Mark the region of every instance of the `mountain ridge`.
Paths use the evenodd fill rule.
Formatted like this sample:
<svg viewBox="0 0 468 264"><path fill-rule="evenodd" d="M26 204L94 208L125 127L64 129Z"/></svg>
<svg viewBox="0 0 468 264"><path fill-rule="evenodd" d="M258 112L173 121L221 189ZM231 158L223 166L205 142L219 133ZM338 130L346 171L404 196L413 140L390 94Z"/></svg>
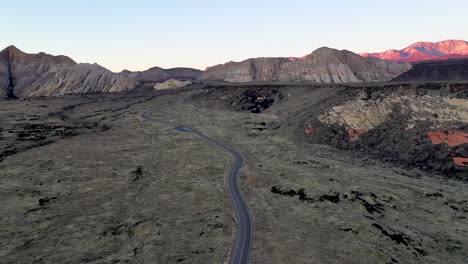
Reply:
<svg viewBox="0 0 468 264"><path fill-rule="evenodd" d="M138 84L137 82L114 73L96 64L79 64L70 58L63 55L55 56L42 52L34 54L26 53L12 45L0 51L0 97L6 97L10 98L34 96L44 96L61 95L74 93L95 92L120 91L134 89Z"/></svg>
<svg viewBox="0 0 468 264"><path fill-rule="evenodd" d="M209 67L200 76L199 80L204 80L234 82L275 81L308 82L323 83L355 83L387 81L410 69L412 65L406 64L398 64L374 58L364 58L348 50L341 50L325 47L321 47L310 54L298 59L293 59L285 57L274 57L252 58L239 62L229 62Z"/></svg>
<svg viewBox="0 0 468 264"><path fill-rule="evenodd" d="M43 52L35 53L27 53L22 51L13 45L11 45L0 51L0 98L13 98L35 96L50 96L70 94L85 93L115 92L132 90L143 83L153 83L162 82L170 79L187 80L196 80L201 73L200 69L182 68L163 69L159 67L153 67L145 71L137 72L133 72L126 70L119 73L115 73L96 63L77 63L72 59L63 55L54 56Z"/></svg>
<svg viewBox="0 0 468 264"><path fill-rule="evenodd" d="M392 49L383 52L371 53L360 53L359 55L363 57L372 57L400 63L403 62L416 62L434 60L439 60L468 58L468 42L461 40L443 40L445 41L433 42L416 42L400 50Z"/></svg>
<svg viewBox="0 0 468 264"><path fill-rule="evenodd" d="M122 75L143 83L152 83L163 82L172 79L176 79L182 81L195 80L201 75L202 71L197 69L190 68L184 67L179 67L166 69L156 66L144 71L134 71L124 70L118 73Z"/></svg>

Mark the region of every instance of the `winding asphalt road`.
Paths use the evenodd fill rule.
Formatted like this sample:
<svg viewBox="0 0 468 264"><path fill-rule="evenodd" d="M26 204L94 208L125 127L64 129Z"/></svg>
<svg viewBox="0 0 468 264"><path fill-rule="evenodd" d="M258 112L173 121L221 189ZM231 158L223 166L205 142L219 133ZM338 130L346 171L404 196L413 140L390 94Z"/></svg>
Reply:
<svg viewBox="0 0 468 264"><path fill-rule="evenodd" d="M144 111L140 115L141 118L147 121L173 127L179 131L190 132L219 148L229 153L234 159L234 161L229 170L225 178L225 185L236 216L237 221L235 241L232 249L229 264L245 264L249 263L250 253L253 241L253 223L251 214L245 199L240 189L238 180L240 171L245 165L245 160L241 153L230 147L212 138L193 128L159 120L149 117L150 113L162 107L182 102L187 96L175 102L163 104Z"/></svg>

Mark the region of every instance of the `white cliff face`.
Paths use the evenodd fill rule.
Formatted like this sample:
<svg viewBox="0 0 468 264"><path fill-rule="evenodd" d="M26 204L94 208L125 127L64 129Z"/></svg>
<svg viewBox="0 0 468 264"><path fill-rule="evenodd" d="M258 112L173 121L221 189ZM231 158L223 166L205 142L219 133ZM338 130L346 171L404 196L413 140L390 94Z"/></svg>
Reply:
<svg viewBox="0 0 468 264"><path fill-rule="evenodd" d="M231 82L276 81L310 82L317 83L352 83L373 82L388 81L392 79L411 68L411 64L399 64L372 58L363 58L358 55L348 51L340 51L328 48L320 48L304 58L299 60L291 60L284 58L265 58L251 59L240 62L230 62L223 65L218 65L210 68L200 76L199 80L213 80Z"/></svg>
<svg viewBox="0 0 468 264"><path fill-rule="evenodd" d="M71 94L109 92L116 92L132 90L138 86L138 82L112 72L96 64L78 64L78 65L71 67L56 68L31 84L24 94L20 94L20 96L47 96Z"/></svg>
<svg viewBox="0 0 468 264"><path fill-rule="evenodd" d="M21 97L36 96L47 96L77 93L112 92L129 90L135 88L138 84L138 82L110 71L98 65L84 64L78 64L66 56L54 56L43 53L35 54L28 54L23 52L12 46L11 46L0 52L0 97L13 96Z"/></svg>

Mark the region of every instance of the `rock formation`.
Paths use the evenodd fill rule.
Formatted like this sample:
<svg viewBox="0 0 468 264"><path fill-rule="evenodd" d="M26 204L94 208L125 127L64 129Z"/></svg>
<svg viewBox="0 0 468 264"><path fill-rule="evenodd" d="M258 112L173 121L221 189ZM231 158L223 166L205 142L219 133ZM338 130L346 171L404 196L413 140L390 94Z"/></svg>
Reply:
<svg viewBox="0 0 468 264"><path fill-rule="evenodd" d="M44 53L32 54L28 54L21 51L14 46L10 46L0 52L0 97L14 97L43 96L60 95L74 93L105 92L120 91L129 90L134 88L139 84L135 81L111 72L100 66L87 64L78 64L71 59L65 56L54 56Z"/></svg>
<svg viewBox="0 0 468 264"><path fill-rule="evenodd" d="M181 81L173 79L171 79L161 83L157 83L154 87L155 90L163 90L168 89L181 88L189 85L193 83L190 81Z"/></svg>
<svg viewBox="0 0 468 264"><path fill-rule="evenodd" d="M163 82L170 79L174 79L183 81L190 80L195 80L201 75L202 71L196 69L188 68L181 68L163 69L159 67L155 67L141 72L133 72L125 70L120 73L122 75L143 83L152 83Z"/></svg>
<svg viewBox="0 0 468 264"><path fill-rule="evenodd" d="M465 95L467 84L461 83L427 83L419 84L392 84L373 87L369 86L364 88L351 91L341 90L346 96L344 101L338 101L330 107L322 109L318 116L311 118L309 124L303 127L303 132L316 142L322 142L347 149L351 149L360 153L405 166L415 166L426 170L442 172L453 177L466 178L468 155L468 100Z"/></svg>
<svg viewBox="0 0 468 264"><path fill-rule="evenodd" d="M408 64L398 64L374 58L363 58L358 55L346 50L341 51L334 49L324 47L316 50L311 54L300 59L294 60L287 58L262 58L250 59L240 62L231 62L221 65L210 67L200 76L199 80L207 80L233 82L277 81L294 82L331 83L355 83L389 81L412 67Z"/></svg>
<svg viewBox="0 0 468 264"><path fill-rule="evenodd" d="M52 56L44 53L32 54L27 54L22 52L14 46L10 46L0 52L0 96L4 96L13 97L23 93L32 83L48 72L63 67L70 67L76 65L76 62L65 56Z"/></svg>
<svg viewBox="0 0 468 264"><path fill-rule="evenodd" d="M108 70L96 64L79 64L72 67L67 67L54 71L48 72L29 86L20 96L46 96L70 94L83 93L117 92L130 90L138 87L138 82L111 72Z"/></svg>
<svg viewBox="0 0 468 264"><path fill-rule="evenodd" d="M428 122L430 121L434 129L442 128L448 126L452 123L463 123L468 125L468 99L458 98L452 98L448 96L442 96L436 93L421 96L412 91L405 94L399 94L395 92L373 99L368 99L366 93L362 93L358 98L333 107L319 116L319 120L325 124L336 124L344 127L349 130L363 130L368 131L377 127L388 120L395 111L395 106L399 106L399 111L406 116L406 129L413 129L418 123L423 121Z"/></svg>
<svg viewBox="0 0 468 264"><path fill-rule="evenodd" d="M401 50L392 49L379 53L361 53L360 55L364 57L373 57L395 62L415 62L431 60L442 60L460 58L468 58L468 42L460 40L448 40L434 43L430 42L417 42Z"/></svg>

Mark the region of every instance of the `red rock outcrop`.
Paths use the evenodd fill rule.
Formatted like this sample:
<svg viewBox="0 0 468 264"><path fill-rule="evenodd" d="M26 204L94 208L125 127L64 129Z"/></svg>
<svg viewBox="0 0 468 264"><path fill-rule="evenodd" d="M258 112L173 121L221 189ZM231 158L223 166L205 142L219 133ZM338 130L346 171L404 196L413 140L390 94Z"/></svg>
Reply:
<svg viewBox="0 0 468 264"><path fill-rule="evenodd" d="M346 131L348 132L349 140L352 142L358 139L360 136L361 135L368 132L368 130L362 129L353 129Z"/></svg>
<svg viewBox="0 0 468 264"><path fill-rule="evenodd" d="M468 158L456 157L453 158L455 164L459 165L460 166L468 167Z"/></svg>
<svg viewBox="0 0 468 264"><path fill-rule="evenodd" d="M429 136L433 144L438 144L445 143L452 147L467 143L468 143L468 133L446 129L439 132L428 132L428 136Z"/></svg>

